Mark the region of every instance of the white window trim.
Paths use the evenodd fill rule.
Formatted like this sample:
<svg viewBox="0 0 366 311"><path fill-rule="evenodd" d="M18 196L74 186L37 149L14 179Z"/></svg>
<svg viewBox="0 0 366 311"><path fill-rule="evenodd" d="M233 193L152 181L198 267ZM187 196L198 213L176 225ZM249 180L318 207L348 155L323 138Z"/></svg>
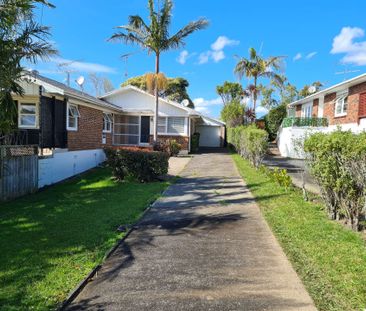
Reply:
<svg viewBox="0 0 366 311"><path fill-rule="evenodd" d="M80 116L80 113L78 109L78 105L71 103L67 103L67 116L66 114L67 119L66 122L67 122L66 126L68 131L78 131L78 120ZM76 122L75 127L70 127L69 124L69 107L71 106L75 107L78 113L78 115L75 120Z"/></svg>
<svg viewBox="0 0 366 311"><path fill-rule="evenodd" d="M344 104L345 104L344 100L348 97L348 93L337 96L337 99L335 100L334 115L336 117L342 117L347 116L347 112L348 111L344 112ZM341 103L341 112L339 113L337 113L337 105L341 102L339 101L343 101ZM347 104L348 106L348 101Z"/></svg>
<svg viewBox="0 0 366 311"><path fill-rule="evenodd" d="M106 121L109 122L110 126L110 130L105 130L103 129L103 133L112 133L113 121L113 117L112 113L103 112L103 127L104 129L105 122L106 124L105 115L106 115L110 117L110 121Z"/></svg>
<svg viewBox="0 0 366 311"><path fill-rule="evenodd" d="M27 129L39 129L39 102L30 100L25 100L19 101L18 99L18 128ZM35 104L36 113L35 116L36 121L34 126L25 125L21 125L21 112L20 114L22 104L26 105L27 104Z"/></svg>
<svg viewBox="0 0 366 311"><path fill-rule="evenodd" d="M187 136L187 118L182 116L159 116L159 118L165 118L165 122L166 132L158 132L158 135L165 136ZM168 132L168 118L184 118L184 128L183 133L172 133Z"/></svg>
<svg viewBox="0 0 366 311"><path fill-rule="evenodd" d="M301 115L301 118L310 118L312 117L313 107L313 102L309 102L302 105ZM308 116L306 115L308 111L310 112L310 116Z"/></svg>

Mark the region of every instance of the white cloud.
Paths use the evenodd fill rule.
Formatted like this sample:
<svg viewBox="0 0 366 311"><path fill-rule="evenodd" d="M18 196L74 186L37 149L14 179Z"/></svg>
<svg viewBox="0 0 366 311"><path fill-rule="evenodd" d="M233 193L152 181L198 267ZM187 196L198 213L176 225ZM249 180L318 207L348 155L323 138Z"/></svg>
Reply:
<svg viewBox="0 0 366 311"><path fill-rule="evenodd" d="M317 53L315 50L314 52L310 52L310 53L306 55L306 59L310 59L314 57Z"/></svg>
<svg viewBox="0 0 366 311"><path fill-rule="evenodd" d="M194 104L195 106L195 110L197 110L199 112L209 115L213 114L212 113L210 108L214 106L222 105L222 99L219 97L217 97L217 98L209 100L202 98L197 98L193 99Z"/></svg>
<svg viewBox="0 0 366 311"><path fill-rule="evenodd" d="M217 50L219 51L213 51L211 52L211 56L214 62L216 63L224 59L225 57L225 55L223 51L221 50Z"/></svg>
<svg viewBox="0 0 366 311"><path fill-rule="evenodd" d="M224 50L225 47L238 45L240 43L239 41L230 39L225 36L219 36L214 43L211 44L211 50L209 50L200 54L198 60L198 64L203 64L207 63L210 59L217 63L224 59L225 59L225 55Z"/></svg>
<svg viewBox="0 0 366 311"><path fill-rule="evenodd" d="M259 116L257 117L262 116L268 113L269 110L266 108L262 106L257 106L256 109L256 115Z"/></svg>
<svg viewBox="0 0 366 311"><path fill-rule="evenodd" d="M301 53L297 53L293 58L293 61L296 61L301 59L302 58L302 54Z"/></svg>
<svg viewBox="0 0 366 311"><path fill-rule="evenodd" d="M344 53L345 55L341 60L342 63L349 64L360 65L358 66L366 65L366 41L354 42L355 39L364 37L365 33L363 29L356 27L343 27L338 35L334 37L331 51L329 53L334 54Z"/></svg>
<svg viewBox="0 0 366 311"><path fill-rule="evenodd" d="M187 50L183 50L179 55L177 59L178 63L179 63L183 65L185 64L190 55L188 51Z"/></svg>
<svg viewBox="0 0 366 311"><path fill-rule="evenodd" d="M200 64L204 64L208 62L209 60L209 56L210 58L211 52L209 51L205 52L204 52L199 55L199 58L198 63Z"/></svg>
<svg viewBox="0 0 366 311"><path fill-rule="evenodd" d="M52 58L51 61L57 64L67 63L71 63L67 66L68 69L72 69L81 72L86 72L105 73L115 73L116 71L114 68L103 65L102 64L85 62L79 61L74 61L58 57L56 58Z"/></svg>
<svg viewBox="0 0 366 311"><path fill-rule="evenodd" d="M219 51L223 50L226 46L234 46L239 44L240 42L236 40L232 40L228 38L225 36L219 36L215 42L211 45L211 49L214 51Z"/></svg>

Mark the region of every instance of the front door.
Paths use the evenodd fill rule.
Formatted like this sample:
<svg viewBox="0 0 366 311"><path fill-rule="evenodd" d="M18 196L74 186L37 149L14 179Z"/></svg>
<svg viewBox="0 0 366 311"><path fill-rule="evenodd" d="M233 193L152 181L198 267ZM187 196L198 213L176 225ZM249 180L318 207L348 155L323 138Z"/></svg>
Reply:
<svg viewBox="0 0 366 311"><path fill-rule="evenodd" d="M149 143L150 129L150 117L148 116L141 116L141 124L140 139L140 143Z"/></svg>

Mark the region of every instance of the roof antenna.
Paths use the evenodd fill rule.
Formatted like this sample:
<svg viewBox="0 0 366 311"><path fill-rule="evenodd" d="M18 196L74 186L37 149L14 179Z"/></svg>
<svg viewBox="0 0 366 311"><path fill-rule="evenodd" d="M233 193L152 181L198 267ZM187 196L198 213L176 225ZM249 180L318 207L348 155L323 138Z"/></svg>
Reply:
<svg viewBox="0 0 366 311"><path fill-rule="evenodd" d="M139 53L137 52L130 52L132 53L128 53L121 56L121 57L125 64L125 71L124 75L127 80L128 74L128 61L129 57L133 55Z"/></svg>
<svg viewBox="0 0 366 311"><path fill-rule="evenodd" d="M343 75L343 80L344 82L347 78L347 75L351 73L361 72L359 71L361 70L349 70L348 67L346 67L346 65L344 70L339 72L335 72L335 75Z"/></svg>

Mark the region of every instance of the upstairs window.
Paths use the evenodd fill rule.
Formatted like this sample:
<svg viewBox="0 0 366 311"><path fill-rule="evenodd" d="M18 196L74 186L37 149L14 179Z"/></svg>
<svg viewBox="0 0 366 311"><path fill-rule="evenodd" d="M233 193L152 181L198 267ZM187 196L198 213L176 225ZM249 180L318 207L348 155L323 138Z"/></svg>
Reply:
<svg viewBox="0 0 366 311"><path fill-rule="evenodd" d="M313 104L312 102L310 103L304 104L302 105L301 116L303 118L311 118L312 116L312 112Z"/></svg>
<svg viewBox="0 0 366 311"><path fill-rule="evenodd" d="M78 119L80 116L80 114L77 105L69 104L68 104L67 123L67 130L76 131L77 131L78 127Z"/></svg>
<svg viewBox="0 0 366 311"><path fill-rule="evenodd" d="M335 107L335 115L336 117L345 116L347 115L348 99L348 94L347 94L339 96L336 100Z"/></svg>
<svg viewBox="0 0 366 311"><path fill-rule="evenodd" d="M19 117L18 122L19 128L36 128L37 126L37 104L33 103L19 103L18 110L19 108Z"/></svg>
<svg viewBox="0 0 366 311"><path fill-rule="evenodd" d="M108 113L103 113L103 132L107 133L111 133L112 127L112 115Z"/></svg>

